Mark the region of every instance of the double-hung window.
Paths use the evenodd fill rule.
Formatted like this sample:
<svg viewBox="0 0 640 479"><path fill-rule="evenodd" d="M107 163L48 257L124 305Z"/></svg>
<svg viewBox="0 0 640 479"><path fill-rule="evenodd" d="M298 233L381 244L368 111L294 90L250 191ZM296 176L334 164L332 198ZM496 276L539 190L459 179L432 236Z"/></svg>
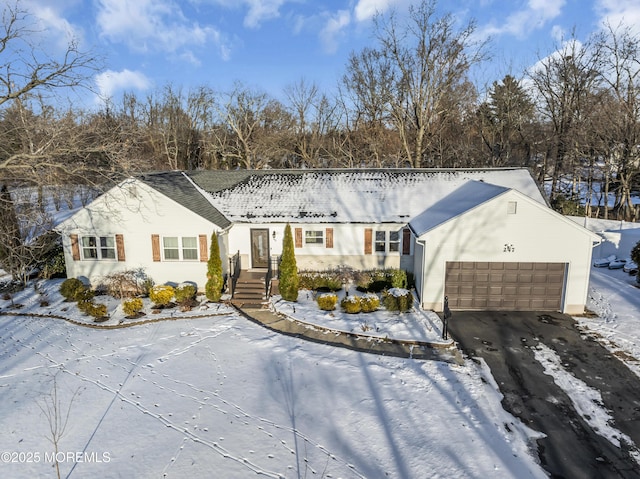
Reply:
<svg viewBox="0 0 640 479"><path fill-rule="evenodd" d="M398 231L375 231L375 252L379 253L394 252L399 252L400 242L400 235Z"/></svg>
<svg viewBox="0 0 640 479"><path fill-rule="evenodd" d="M198 241L197 237L163 237L163 251L165 260L198 260Z"/></svg>
<svg viewBox="0 0 640 479"><path fill-rule="evenodd" d="M314 245L320 245L324 244L324 234L323 230L305 230L305 244Z"/></svg>
<svg viewBox="0 0 640 479"><path fill-rule="evenodd" d="M86 260L116 260L116 248L114 236L82 236L81 241L82 257Z"/></svg>

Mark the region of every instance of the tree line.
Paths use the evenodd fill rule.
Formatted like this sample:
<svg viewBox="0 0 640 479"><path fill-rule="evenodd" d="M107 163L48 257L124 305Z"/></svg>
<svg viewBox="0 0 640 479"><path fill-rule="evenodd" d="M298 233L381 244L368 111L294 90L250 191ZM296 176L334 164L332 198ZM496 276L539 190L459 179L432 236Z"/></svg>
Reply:
<svg viewBox="0 0 640 479"><path fill-rule="evenodd" d="M89 182L98 186L138 171L173 169L339 168L462 168L518 166L530 168L540 183L547 182L553 206L576 214L579 191L589 191L586 208L612 193L616 198L612 209L603 208L601 216L637 220L630 195L638 186L640 163L640 37L625 25L608 26L581 43L573 34L528 71L496 79L487 89L470 81L472 73L488 61L489 42L477 41L475 21L460 25L451 14L440 14L435 0L424 0L403 17L394 12L374 17L371 46L351 53L334 92L324 92L312 81L300 78L284 88L280 99L238 81L226 91L215 91L207 85L187 89L171 84L144 95L129 92L117 99L109 99L100 111L80 110L51 101L51 93L87 84L99 68L96 57L71 42L65 55L56 59L29 42L30 16L15 5L5 7L0 35L0 84L0 172L3 185L45 185Z"/></svg>

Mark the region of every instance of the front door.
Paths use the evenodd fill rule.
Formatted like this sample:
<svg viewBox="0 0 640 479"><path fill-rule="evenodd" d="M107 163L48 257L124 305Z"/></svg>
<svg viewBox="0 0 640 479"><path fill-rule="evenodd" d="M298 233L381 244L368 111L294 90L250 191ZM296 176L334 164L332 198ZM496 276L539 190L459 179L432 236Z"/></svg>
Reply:
<svg viewBox="0 0 640 479"><path fill-rule="evenodd" d="M250 229L251 239L251 268L267 268L269 261L269 229Z"/></svg>

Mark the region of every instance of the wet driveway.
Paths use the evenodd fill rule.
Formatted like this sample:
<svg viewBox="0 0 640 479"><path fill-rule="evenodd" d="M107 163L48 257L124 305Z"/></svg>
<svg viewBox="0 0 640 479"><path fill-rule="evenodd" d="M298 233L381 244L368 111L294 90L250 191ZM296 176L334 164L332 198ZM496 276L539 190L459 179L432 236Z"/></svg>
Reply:
<svg viewBox="0 0 640 479"><path fill-rule="evenodd" d="M531 428L544 433L546 437L537 441L540 462L553 478L640 478L640 466L630 454L639 454L636 445L640 445L640 379L607 350L591 337L580 333L574 321L568 316L557 313L513 312L461 312L455 311L449 321L449 331L468 357L482 357L489 367L504 396L503 407ZM602 404L597 404L605 409L612 418L609 425L628 436L634 444L623 441L615 445L596 431L576 411L569 395L554 382L553 377L544 373L543 365L536 358L534 353L542 344L551 349L560 359L562 368L591 388L601 391ZM571 395L580 395L580 391L574 391Z"/></svg>

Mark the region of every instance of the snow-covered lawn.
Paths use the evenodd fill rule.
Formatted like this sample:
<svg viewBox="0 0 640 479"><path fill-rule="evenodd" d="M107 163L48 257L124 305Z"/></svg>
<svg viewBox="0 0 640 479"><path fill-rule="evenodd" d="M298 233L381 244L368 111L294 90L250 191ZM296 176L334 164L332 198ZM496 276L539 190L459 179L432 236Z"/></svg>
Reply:
<svg viewBox="0 0 640 479"><path fill-rule="evenodd" d="M284 478L547 477L528 449L536 435L501 408L499 392L487 368L469 361L463 366L439 362L385 357L317 344L271 332L243 318L232 310L216 306L181 314L178 309L153 314L149 308L143 320L171 317L176 320L158 321L120 329L90 329L53 318L0 316L0 474L12 478L55 477L54 459L58 459L62 477L222 477L229 478L264 477ZM607 338L609 345L629 356L640 357L640 340L637 326L640 294L623 271L593 270L590 307L603 318L578 318L582 326ZM396 336L409 333L431 340L439 337L441 325L431 312L421 318L394 314L405 326L398 326L381 312L342 318L338 310L331 316L317 311L311 297L301 296L295 314L298 319L326 323L337 329L357 329L364 318L373 329L385 327ZM12 310L10 300L0 300L0 311L60 314L85 323L72 304L62 302L54 282L45 284L39 295L31 288L12 299L23 307ZM50 424L69 415L65 430L59 424L56 456ZM109 304L113 317L103 325L116 325L125 320L116 303ZM53 394L57 394L58 414L50 413ZM540 350L540 361L553 357Z"/></svg>
<svg viewBox="0 0 640 479"><path fill-rule="evenodd" d="M326 346L273 333L229 310L220 315L148 323L120 329L90 329L53 318L0 316L0 426L1 476L14 478L55 477L54 458L58 459L62 477L322 477L329 478L376 477L545 477L527 448L533 434L500 407L500 396L488 371L472 363L462 366L438 362L391 358ZM44 290L49 307L40 307L41 296L31 289L12 298L22 312L63 313L80 320L72 304L63 303L53 286ZM68 415L67 427L59 436L56 456L49 422ZM58 397L58 414L45 414L54 394ZM0 301L2 311L12 311L9 300Z"/></svg>

